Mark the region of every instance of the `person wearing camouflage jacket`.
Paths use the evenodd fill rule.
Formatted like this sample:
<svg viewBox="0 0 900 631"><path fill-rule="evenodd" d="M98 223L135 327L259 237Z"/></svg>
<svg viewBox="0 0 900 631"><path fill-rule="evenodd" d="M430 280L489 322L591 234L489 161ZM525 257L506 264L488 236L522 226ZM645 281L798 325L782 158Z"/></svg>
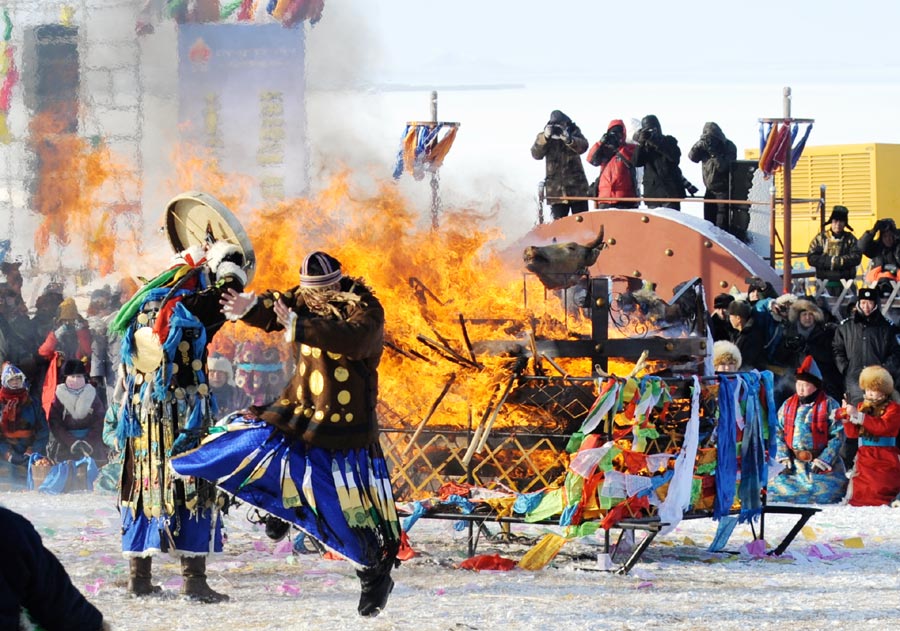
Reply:
<svg viewBox="0 0 900 631"><path fill-rule="evenodd" d="M555 109L551 114L548 122L543 130L539 132L531 149L532 157L537 160L545 159L546 172L545 181L545 197L550 200L551 213L554 220L564 217L570 213L577 214L588 210L587 200L571 201L558 200L563 197L583 197L588 195L588 183L580 156L588 150L588 142L577 125L565 114Z"/></svg>
<svg viewBox="0 0 900 631"><path fill-rule="evenodd" d="M848 224L848 210L845 206L836 205L826 222L826 229L814 237L810 244L807 257L808 264L816 269L816 278L825 280L830 293L840 292L840 279L854 279L857 274L857 267L861 261L861 253L858 247L857 239L852 233L852 228Z"/></svg>

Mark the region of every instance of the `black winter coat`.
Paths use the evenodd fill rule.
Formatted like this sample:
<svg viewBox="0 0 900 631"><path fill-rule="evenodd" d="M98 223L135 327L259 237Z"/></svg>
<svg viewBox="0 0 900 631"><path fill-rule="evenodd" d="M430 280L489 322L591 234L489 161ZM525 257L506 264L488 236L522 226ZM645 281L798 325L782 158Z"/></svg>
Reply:
<svg viewBox="0 0 900 631"><path fill-rule="evenodd" d="M675 198L685 198L685 191L682 173L679 166L681 154L677 141L674 137L659 133L650 139L639 143L635 151L633 163L637 167L644 167L643 182L643 196L648 197Z"/></svg>
<svg viewBox="0 0 900 631"><path fill-rule="evenodd" d="M876 309L868 317L857 310L838 326L834 337L833 348L836 365L843 375L845 391L848 401L855 404L863 399L863 392L858 383L859 375L864 368L870 365L880 365L889 371L896 381L900 382L900 346L897 339L898 329Z"/></svg>
<svg viewBox="0 0 900 631"><path fill-rule="evenodd" d="M883 244L882 238L875 238L876 231L872 230L866 230L858 240L857 246L862 254L871 259L871 263L872 267L882 267L886 265L892 265L900 269L900 239L895 239L894 247L888 248Z"/></svg>
<svg viewBox="0 0 900 631"><path fill-rule="evenodd" d="M835 333L835 325L826 325L822 323L816 323L808 336L800 335L797 322L786 324L782 338L775 352L775 363L786 368L791 375L795 375L797 369L807 355L811 355L822 373L823 379L823 387L828 395L840 401L844 391L843 377L836 363L833 350L833 344Z"/></svg>
<svg viewBox="0 0 900 631"><path fill-rule="evenodd" d="M35 622L48 631L60 630L89 631L101 629L103 621L102 613L85 598L72 583L66 571L57 558L44 546L38 533L29 521L13 511L0 507L0 560L0 629L18 630L21 609L25 608Z"/></svg>
<svg viewBox="0 0 900 631"><path fill-rule="evenodd" d="M717 123L706 123L701 137L694 145L689 152L688 157L692 162L702 162L702 171L703 181L707 191L718 193L728 193L731 166L738 156L735 144L727 139Z"/></svg>
<svg viewBox="0 0 900 631"><path fill-rule="evenodd" d="M733 330L731 340L740 350L742 358L741 371L754 369L763 370L767 369L768 364L767 359L766 344L767 338L765 328L757 321L757 317L755 313L741 331Z"/></svg>

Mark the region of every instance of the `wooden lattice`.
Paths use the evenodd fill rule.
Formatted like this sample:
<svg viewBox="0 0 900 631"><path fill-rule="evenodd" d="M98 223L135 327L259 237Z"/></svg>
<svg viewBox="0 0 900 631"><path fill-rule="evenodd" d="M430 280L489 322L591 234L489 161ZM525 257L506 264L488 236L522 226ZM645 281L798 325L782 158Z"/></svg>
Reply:
<svg viewBox="0 0 900 631"><path fill-rule="evenodd" d="M483 448L473 452L467 466L465 457L470 450L474 429L430 428L420 432L414 444L410 444L415 432L409 428L382 430L382 445L391 468L392 481L397 499L406 500L434 496L443 484L450 482L468 482L490 489L512 490L521 493L538 490L554 483L565 473L569 458L565 448L571 433L580 426L596 395L592 379L579 379L523 376L497 412L496 420ZM400 415L382 403L378 413L396 425Z"/></svg>

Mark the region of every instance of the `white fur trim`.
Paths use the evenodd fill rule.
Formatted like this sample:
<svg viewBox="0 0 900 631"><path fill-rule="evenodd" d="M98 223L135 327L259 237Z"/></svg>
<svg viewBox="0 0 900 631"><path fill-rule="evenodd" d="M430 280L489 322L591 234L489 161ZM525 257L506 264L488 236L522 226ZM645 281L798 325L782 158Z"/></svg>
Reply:
<svg viewBox="0 0 900 631"><path fill-rule="evenodd" d="M217 241L206 251L206 258L207 264L212 272L216 273L220 264L226 256L236 253L242 253L242 250L238 246L226 241Z"/></svg>
<svg viewBox="0 0 900 631"><path fill-rule="evenodd" d="M231 276L238 278L242 284L246 284L247 280L247 276L243 269L233 262L229 261L219 262L217 269L214 272L217 280L220 280L226 277Z"/></svg>
<svg viewBox="0 0 900 631"><path fill-rule="evenodd" d="M78 393L73 393L63 383L58 385L55 393L56 397L61 403L70 416L77 420L85 419L91 412L93 403L96 397L96 390L92 385L88 384Z"/></svg>
<svg viewBox="0 0 900 631"><path fill-rule="evenodd" d="M291 310L288 315L289 319L289 323L285 328L284 337L286 342L291 343L295 341L296 333L296 324L298 317L297 313Z"/></svg>

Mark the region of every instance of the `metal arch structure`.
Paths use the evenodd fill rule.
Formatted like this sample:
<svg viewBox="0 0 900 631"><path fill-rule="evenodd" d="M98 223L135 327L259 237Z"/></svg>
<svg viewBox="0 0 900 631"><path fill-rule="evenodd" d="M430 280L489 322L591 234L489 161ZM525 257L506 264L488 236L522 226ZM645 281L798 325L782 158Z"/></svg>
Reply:
<svg viewBox="0 0 900 631"><path fill-rule="evenodd" d="M656 285L656 292L663 297L673 295L676 284L701 276L710 306L714 295L736 288L740 291L746 291L748 277L755 276L769 282L776 288L780 287L782 278L769 264L748 246L733 236L701 218L666 208L650 209L606 209L577 214L537 226L516 243L519 253L526 247L569 242L590 243L604 226L606 246L594 265L589 268L591 276L626 276L637 277Z"/></svg>

